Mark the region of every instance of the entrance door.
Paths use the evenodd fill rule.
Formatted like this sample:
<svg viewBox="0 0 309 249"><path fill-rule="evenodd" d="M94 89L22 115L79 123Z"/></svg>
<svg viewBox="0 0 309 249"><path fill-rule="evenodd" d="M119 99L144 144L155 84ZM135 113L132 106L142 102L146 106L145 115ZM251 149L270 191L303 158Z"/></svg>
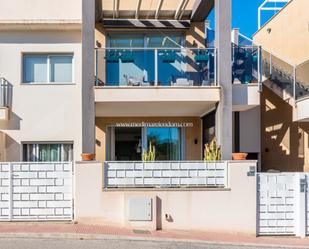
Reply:
<svg viewBox="0 0 309 249"><path fill-rule="evenodd" d="M115 127L115 133L114 137L115 143L115 160L118 161L140 161L142 156L142 128L138 127L130 128L132 127Z"/></svg>

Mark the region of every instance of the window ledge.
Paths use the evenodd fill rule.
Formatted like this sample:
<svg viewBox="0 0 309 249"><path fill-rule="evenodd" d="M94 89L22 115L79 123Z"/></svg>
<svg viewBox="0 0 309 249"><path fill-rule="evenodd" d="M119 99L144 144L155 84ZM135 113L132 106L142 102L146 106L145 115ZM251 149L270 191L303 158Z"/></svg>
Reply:
<svg viewBox="0 0 309 249"><path fill-rule="evenodd" d="M19 84L24 86L25 85L29 86L27 85L42 85L47 86L62 85L75 85L78 83L21 83Z"/></svg>

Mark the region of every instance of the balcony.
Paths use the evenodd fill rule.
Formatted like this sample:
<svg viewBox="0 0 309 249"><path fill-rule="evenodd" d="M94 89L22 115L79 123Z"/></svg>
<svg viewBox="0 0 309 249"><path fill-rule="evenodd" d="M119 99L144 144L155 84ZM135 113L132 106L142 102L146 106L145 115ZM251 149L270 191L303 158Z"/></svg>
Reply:
<svg viewBox="0 0 309 249"><path fill-rule="evenodd" d="M259 47L255 46L239 46L233 45L232 50L232 71L233 93L233 111L245 111L259 105L260 103L259 91L261 90L261 55Z"/></svg>
<svg viewBox="0 0 309 249"><path fill-rule="evenodd" d="M12 93L12 85L4 78L0 78L0 120L7 121L9 118L9 108L11 107Z"/></svg>
<svg viewBox="0 0 309 249"><path fill-rule="evenodd" d="M177 48L152 49L140 48L110 48L106 49L96 49L96 86L118 87L129 86L141 86L146 87L161 86L165 87L172 86L190 87L191 86L216 86L216 49L199 49Z"/></svg>
<svg viewBox="0 0 309 249"><path fill-rule="evenodd" d="M220 99L220 88L218 87L216 73L216 49L167 48L135 48L114 48L96 49L96 66L95 89L96 112L97 116L195 116L199 116L211 109Z"/></svg>

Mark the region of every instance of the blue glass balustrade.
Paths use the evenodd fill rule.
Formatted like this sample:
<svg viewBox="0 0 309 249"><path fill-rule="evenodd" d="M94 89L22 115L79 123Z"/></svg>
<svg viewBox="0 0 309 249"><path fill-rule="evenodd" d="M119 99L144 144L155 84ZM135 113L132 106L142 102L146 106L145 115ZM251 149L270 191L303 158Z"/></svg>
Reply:
<svg viewBox="0 0 309 249"><path fill-rule="evenodd" d="M157 49L147 48L108 48L96 50L96 84L103 86L211 86L216 85L216 79L215 75L216 67L215 63L216 53L215 49L159 48Z"/></svg>
<svg viewBox="0 0 309 249"><path fill-rule="evenodd" d="M232 58L233 62L232 67L232 79L233 83L249 84L250 83L258 83L259 75L259 68L258 63L260 62L259 57L259 51L258 47L252 47L254 46L246 47L241 47L234 45L232 49Z"/></svg>

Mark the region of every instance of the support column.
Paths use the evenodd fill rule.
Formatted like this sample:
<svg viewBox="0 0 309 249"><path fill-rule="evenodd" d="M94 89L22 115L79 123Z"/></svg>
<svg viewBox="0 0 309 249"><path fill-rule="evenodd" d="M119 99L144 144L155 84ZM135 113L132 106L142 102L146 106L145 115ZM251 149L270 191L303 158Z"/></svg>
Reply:
<svg viewBox="0 0 309 249"><path fill-rule="evenodd" d="M295 235L305 239L306 235L306 231L307 229L306 222L306 201L307 183L307 179L305 174L301 173L296 173L295 180Z"/></svg>
<svg viewBox="0 0 309 249"><path fill-rule="evenodd" d="M218 142L221 146L222 152L222 160L230 160L232 155L232 136L233 132L232 117L232 81L231 48L231 0L215 0L215 43L218 50L218 55L217 59L218 63L217 72L218 78L218 82L221 87L221 96L220 101L217 107L216 118L216 135Z"/></svg>
<svg viewBox="0 0 309 249"><path fill-rule="evenodd" d="M95 0L82 0L82 85L81 89L82 107L82 153L95 153L95 124L94 89L94 48L95 40L94 42L95 24Z"/></svg>

